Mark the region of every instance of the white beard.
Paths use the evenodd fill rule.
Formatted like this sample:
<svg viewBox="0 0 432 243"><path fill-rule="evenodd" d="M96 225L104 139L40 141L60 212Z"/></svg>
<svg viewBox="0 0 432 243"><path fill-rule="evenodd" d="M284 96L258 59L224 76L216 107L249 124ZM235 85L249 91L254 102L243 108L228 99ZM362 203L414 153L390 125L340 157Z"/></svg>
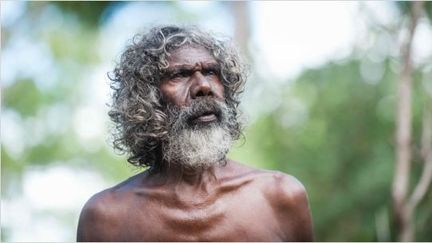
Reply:
<svg viewBox="0 0 432 243"><path fill-rule="evenodd" d="M217 164L222 163L233 142L232 136L230 135L229 131L222 126L218 125L211 125L211 126L195 130L189 129L182 129L177 136L171 136L168 141L167 145L164 149L164 159L167 161L177 163L188 168L207 168Z"/></svg>

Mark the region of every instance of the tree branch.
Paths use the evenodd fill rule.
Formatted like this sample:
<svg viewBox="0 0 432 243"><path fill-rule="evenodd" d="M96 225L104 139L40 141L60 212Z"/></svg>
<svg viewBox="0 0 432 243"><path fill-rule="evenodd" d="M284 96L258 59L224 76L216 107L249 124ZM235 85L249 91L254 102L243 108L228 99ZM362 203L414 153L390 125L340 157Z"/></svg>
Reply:
<svg viewBox="0 0 432 243"><path fill-rule="evenodd" d="M393 180L393 186L392 191L394 215L399 233L399 241L413 241L414 235L413 213L415 209L417 194L415 199L411 205L408 200L409 181L411 166L411 156L412 112L412 63L411 59L412 51L412 44L419 17L422 14L423 2L415 1L411 3L410 20L408 30L408 34L401 48L402 62L402 68L399 82L398 83L398 98L396 124L396 155L395 174ZM418 194L422 195L423 187L418 189ZM427 175L424 180L428 181ZM409 207L413 205L414 207Z"/></svg>
<svg viewBox="0 0 432 243"><path fill-rule="evenodd" d="M410 17L409 33L401 48L402 56L402 69L398 87L398 98L396 124L396 157L395 174L393 182L393 201L394 199L396 213L399 215L405 202L408 190L411 162L410 164L411 156L411 120L412 112L411 108L412 92L412 72L411 53L412 43L417 24L418 17L420 14L422 6L422 2L412 2L412 9Z"/></svg>
<svg viewBox="0 0 432 243"><path fill-rule="evenodd" d="M421 153L424 161L424 167L420 179L415 188L413 193L410 198L408 206L412 209L415 209L419 202L423 199L431 184L432 178L432 108L425 107L423 116L422 141Z"/></svg>

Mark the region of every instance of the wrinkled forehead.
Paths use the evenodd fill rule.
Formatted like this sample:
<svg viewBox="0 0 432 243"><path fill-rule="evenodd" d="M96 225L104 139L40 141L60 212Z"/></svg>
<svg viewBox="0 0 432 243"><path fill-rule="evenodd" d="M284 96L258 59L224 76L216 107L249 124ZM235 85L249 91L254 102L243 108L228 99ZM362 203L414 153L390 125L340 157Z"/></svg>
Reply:
<svg viewBox="0 0 432 243"><path fill-rule="evenodd" d="M217 64L218 62L214 57L209 50L202 46L196 45L192 45L188 44L180 47L177 49L173 50L167 58L168 63L170 67L177 65L195 65L200 63L209 64Z"/></svg>

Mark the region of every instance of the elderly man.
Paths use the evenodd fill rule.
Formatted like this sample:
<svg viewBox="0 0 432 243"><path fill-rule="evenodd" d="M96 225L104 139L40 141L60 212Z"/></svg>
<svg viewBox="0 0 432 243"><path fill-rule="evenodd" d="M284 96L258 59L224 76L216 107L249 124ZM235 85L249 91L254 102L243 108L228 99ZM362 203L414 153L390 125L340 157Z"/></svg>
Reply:
<svg viewBox="0 0 432 243"><path fill-rule="evenodd" d="M164 26L151 29L147 34L136 36L123 54L111 77L114 92L112 108L109 114L116 125L114 146L129 155L128 161L137 166L142 166L148 169L111 188L94 195L85 205L80 217L78 229L78 241L313 241L313 236L311 219L306 192L301 183L293 177L280 172L253 169L225 157L230 147L241 134L241 125L238 120L239 95L242 91L246 76L244 67L235 49L226 42L218 40L211 35L193 27Z"/></svg>

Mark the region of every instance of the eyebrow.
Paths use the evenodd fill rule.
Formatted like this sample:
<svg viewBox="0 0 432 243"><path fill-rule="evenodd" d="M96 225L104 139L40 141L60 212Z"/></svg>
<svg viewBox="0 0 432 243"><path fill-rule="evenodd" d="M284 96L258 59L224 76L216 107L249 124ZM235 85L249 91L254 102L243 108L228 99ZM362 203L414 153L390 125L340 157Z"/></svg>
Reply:
<svg viewBox="0 0 432 243"><path fill-rule="evenodd" d="M171 73L181 71L188 71L193 70L195 66L186 64L182 64L184 65L176 65L172 67L168 67L165 71L165 73Z"/></svg>
<svg viewBox="0 0 432 243"><path fill-rule="evenodd" d="M191 72L195 70L197 65L183 64L179 65L174 65L173 67L169 67L164 71L165 75L168 75L180 72ZM215 62L210 62L212 63L203 63L202 67L202 69L206 70L207 69L218 70L220 69L220 65L219 64ZM199 71L201 68L198 68Z"/></svg>

